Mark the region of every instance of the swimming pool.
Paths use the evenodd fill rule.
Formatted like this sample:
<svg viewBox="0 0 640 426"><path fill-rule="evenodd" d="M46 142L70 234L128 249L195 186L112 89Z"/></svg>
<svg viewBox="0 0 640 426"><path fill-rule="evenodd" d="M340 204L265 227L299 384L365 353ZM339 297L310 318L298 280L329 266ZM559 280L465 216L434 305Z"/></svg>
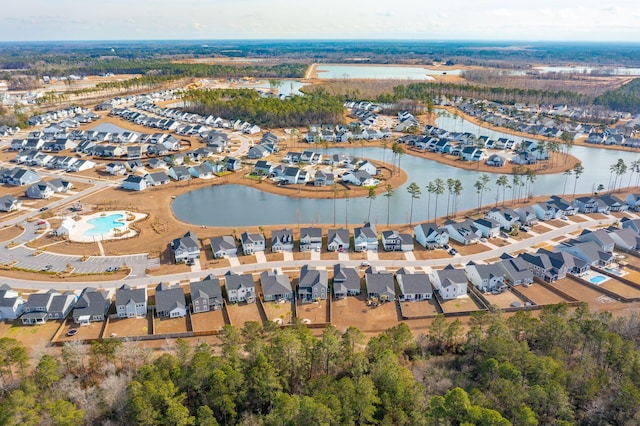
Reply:
<svg viewBox="0 0 640 426"><path fill-rule="evenodd" d="M590 278L589 281L594 284L599 284L603 282L607 279L605 276L600 275L596 275L596 276Z"/></svg>
<svg viewBox="0 0 640 426"><path fill-rule="evenodd" d="M110 232L112 229L124 226L124 222L119 221L123 219L124 215L118 213L91 219L87 223L93 227L84 232L84 236L98 236L103 235Z"/></svg>

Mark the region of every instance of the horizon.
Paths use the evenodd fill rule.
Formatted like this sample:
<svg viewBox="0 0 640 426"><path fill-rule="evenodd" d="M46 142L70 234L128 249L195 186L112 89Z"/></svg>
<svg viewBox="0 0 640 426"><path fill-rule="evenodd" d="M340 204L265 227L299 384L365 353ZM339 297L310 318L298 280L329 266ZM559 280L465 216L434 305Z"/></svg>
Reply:
<svg viewBox="0 0 640 426"><path fill-rule="evenodd" d="M75 0L23 0L4 10L0 22L0 42L69 41L210 40L371 40L471 40L599 42L640 42L640 26L636 25L640 14L638 4L629 0L622 0L610 6L594 0L585 0L578 5L559 4L553 0L540 0L534 4L509 2L505 0L451 0L445 3L426 5L416 0L409 0L397 8L381 0L370 0L365 7L336 0L325 0L320 8L308 12L291 0L216 0L186 0L180 4L167 0L141 0L137 2L118 0L79 2Z"/></svg>

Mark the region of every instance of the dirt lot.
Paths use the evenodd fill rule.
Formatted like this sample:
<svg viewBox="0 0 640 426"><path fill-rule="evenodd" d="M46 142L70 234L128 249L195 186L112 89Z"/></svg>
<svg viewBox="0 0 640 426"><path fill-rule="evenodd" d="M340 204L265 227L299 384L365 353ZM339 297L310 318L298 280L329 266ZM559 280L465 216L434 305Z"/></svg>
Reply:
<svg viewBox="0 0 640 426"><path fill-rule="evenodd" d="M77 340L94 340L99 338L104 324L103 321L92 322L88 325L84 326L79 326L79 324L74 323L72 319L69 317L63 327L63 329L56 341L57 342L65 342ZM71 329L76 329L79 331L73 337L66 336L66 333Z"/></svg>
<svg viewBox="0 0 640 426"><path fill-rule="evenodd" d="M8 242L21 235L24 231L20 228L16 226L10 226L12 227L8 227L1 229L0 230L0 242Z"/></svg>
<svg viewBox="0 0 640 426"><path fill-rule="evenodd" d="M310 324L327 323L329 322L327 307L328 301L326 300L323 300L305 304L298 304L296 307L297 311L296 314L297 318L306 323L308 322L304 320L308 320Z"/></svg>
<svg viewBox="0 0 640 426"><path fill-rule="evenodd" d="M186 316L182 318L170 318L164 319L154 318L154 335L170 334L177 333L183 333L189 331L188 320Z"/></svg>
<svg viewBox="0 0 640 426"><path fill-rule="evenodd" d="M227 304L227 309L230 319L232 325L238 328L242 328L246 322L254 321L262 324L263 320L258 307L257 303L248 304L244 303L238 303L236 304Z"/></svg>
<svg viewBox="0 0 640 426"><path fill-rule="evenodd" d="M593 288L579 283L570 278L565 278L552 284L552 285L556 286L566 293L581 301L587 302L590 306L598 303L598 299L603 295Z"/></svg>
<svg viewBox="0 0 640 426"><path fill-rule="evenodd" d="M552 230L552 228L545 226L541 224L537 224L531 228L532 231L539 234L543 234Z"/></svg>
<svg viewBox="0 0 640 426"><path fill-rule="evenodd" d="M409 319L417 317L425 316L430 315L435 315L439 313L435 303L432 298L432 300L423 301L403 302L400 303L402 314L405 317Z"/></svg>
<svg viewBox="0 0 640 426"><path fill-rule="evenodd" d="M292 311L292 304L287 302L283 303L267 302L263 302L264 309L266 313L268 321L278 320L284 324L287 324L291 321L293 312Z"/></svg>
<svg viewBox="0 0 640 426"><path fill-rule="evenodd" d="M383 250L378 252L378 256L380 260L405 260L405 256L404 252L398 251L385 251Z"/></svg>
<svg viewBox="0 0 640 426"><path fill-rule="evenodd" d="M533 285L527 288L523 286L518 286L518 290L534 302L539 305L555 304L565 302L567 301L565 299L548 290L541 285L536 283L533 284Z"/></svg>
<svg viewBox="0 0 640 426"><path fill-rule="evenodd" d="M569 218L568 219L573 222L580 223L582 223L587 221L587 219L577 215L572 215L567 217Z"/></svg>
<svg viewBox="0 0 640 426"><path fill-rule="evenodd" d="M612 278L611 278L606 281L601 283L599 287L609 290L619 295L624 297L631 298L640 297L640 290L636 289L633 287L627 285L622 282Z"/></svg>
<svg viewBox="0 0 640 426"><path fill-rule="evenodd" d="M440 259L447 258L451 258L451 255L447 253L447 251L440 249L428 250L424 248L418 244L415 244L414 249L414 255L417 260Z"/></svg>
<svg viewBox="0 0 640 426"><path fill-rule="evenodd" d="M480 307L476 305L476 304L471 297L467 296L463 296L455 299L442 301L441 303L444 313L460 312L480 310Z"/></svg>
<svg viewBox="0 0 640 426"><path fill-rule="evenodd" d="M21 322L17 322L13 325L2 322L0 322L0 337L4 337L16 339L24 346L28 348L33 348L39 345L46 346L51 340L58 329L61 325L61 321L48 321L47 323L40 325L22 325Z"/></svg>
<svg viewBox="0 0 640 426"><path fill-rule="evenodd" d="M385 303L374 308L366 306L366 298L364 295L347 297L340 300L332 300L332 321L339 331L343 331L352 326L374 333L380 332L396 325L399 321L397 308L395 303Z"/></svg>
<svg viewBox="0 0 640 426"><path fill-rule="evenodd" d="M560 220L549 220L544 222L546 223L544 224L549 225L558 228L560 228L565 226L568 224L564 221Z"/></svg>
<svg viewBox="0 0 640 426"><path fill-rule="evenodd" d="M497 306L503 309L505 308L509 308L514 301L520 303L520 306L524 306L526 302L521 299L515 294L508 290L496 295L489 293L483 295L492 306Z"/></svg>
<svg viewBox="0 0 640 426"><path fill-rule="evenodd" d="M104 334L106 338L114 333L119 337L127 337L144 336L149 335L150 329L150 322L154 320L149 314L147 317L139 318L130 318L114 319L110 320Z"/></svg>
<svg viewBox="0 0 640 426"><path fill-rule="evenodd" d="M468 255L480 253L492 250L485 245L480 243L476 244L466 245L462 245L456 242L449 241L450 246L456 249L462 255Z"/></svg>
<svg viewBox="0 0 640 426"><path fill-rule="evenodd" d="M199 313L191 315L191 321L194 332L207 332L218 331L222 329L226 323L224 319L224 315L222 310L212 311Z"/></svg>

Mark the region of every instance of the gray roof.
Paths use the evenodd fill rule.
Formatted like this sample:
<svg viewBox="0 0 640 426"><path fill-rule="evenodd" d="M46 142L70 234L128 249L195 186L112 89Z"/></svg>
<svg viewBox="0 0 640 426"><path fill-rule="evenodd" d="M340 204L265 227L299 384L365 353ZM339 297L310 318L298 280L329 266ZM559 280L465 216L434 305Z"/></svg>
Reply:
<svg viewBox="0 0 640 426"><path fill-rule="evenodd" d="M505 271L514 281L518 281L529 278L532 278L532 273L527 263L522 258L518 257L515 258L512 257L501 260L499 264Z"/></svg>
<svg viewBox="0 0 640 426"><path fill-rule="evenodd" d="M283 274L276 274L271 271L263 271L260 276L260 280L264 296L272 296L292 293L292 288L288 276Z"/></svg>
<svg viewBox="0 0 640 426"><path fill-rule="evenodd" d="M328 274L326 269L311 269L308 265L304 265L301 269L298 290L300 294L308 293L311 294L314 287L321 287L328 290Z"/></svg>
<svg viewBox="0 0 640 426"><path fill-rule="evenodd" d="M82 315L88 315L92 316L99 315L104 315L108 310L111 303L108 291L98 291L93 288L85 288L76 303L73 316L76 318Z"/></svg>
<svg viewBox="0 0 640 426"><path fill-rule="evenodd" d="M475 264L475 268L482 279L490 279L496 277L504 276L504 272L497 264L493 263L491 264Z"/></svg>
<svg viewBox="0 0 640 426"><path fill-rule="evenodd" d="M341 293L345 293L349 290L356 290L356 291L361 289L360 276L358 271L354 268L350 267L346 267L341 264L336 264L334 267L334 276L333 280L334 292Z"/></svg>
<svg viewBox="0 0 640 426"><path fill-rule="evenodd" d="M300 238L302 239L307 236L312 239L322 238L322 229L320 228L312 227L308 227L306 228L301 228L300 231Z"/></svg>
<svg viewBox="0 0 640 426"><path fill-rule="evenodd" d="M263 241L263 243L265 239L263 234L252 233L244 232L241 236L242 244L253 243L257 242L258 241Z"/></svg>
<svg viewBox="0 0 640 426"><path fill-rule="evenodd" d="M220 251L224 251L235 248L237 248L235 238L231 235L227 235L221 236L211 238L210 243L213 253L219 252Z"/></svg>
<svg viewBox="0 0 640 426"><path fill-rule="evenodd" d="M330 229L328 232L328 244L330 244L337 237L344 243L348 245L350 244L350 235L348 229L342 228L338 229Z"/></svg>
<svg viewBox="0 0 640 426"><path fill-rule="evenodd" d="M243 274L239 275L231 272L228 272L224 277L225 283L225 287L227 291L232 290L237 290L243 287L246 288L255 288L255 285L252 274Z"/></svg>
<svg viewBox="0 0 640 426"><path fill-rule="evenodd" d="M455 269L452 265L448 265L447 267L443 269L436 272L438 275L441 285L445 287L451 284L467 284L467 278L464 269Z"/></svg>
<svg viewBox="0 0 640 426"><path fill-rule="evenodd" d="M432 284L427 274L423 273L402 273L398 270L396 277L402 294L425 294L433 292Z"/></svg>
<svg viewBox="0 0 640 426"><path fill-rule="evenodd" d="M190 292L192 301L199 298L204 298L210 301L217 301L218 303L222 303L222 293L219 279L210 275L202 281L194 282L190 283Z"/></svg>
<svg viewBox="0 0 640 426"><path fill-rule="evenodd" d="M178 285L171 287L165 283L160 283L156 288L155 297L156 311L161 312L168 312L177 308L186 309L186 304L184 290Z"/></svg>
<svg viewBox="0 0 640 426"><path fill-rule="evenodd" d="M374 226L369 223L367 223L362 227L355 228L354 236L356 237L356 238L361 235L368 239L377 239L377 233Z"/></svg>
<svg viewBox="0 0 640 426"><path fill-rule="evenodd" d="M174 239L172 243L172 246L174 250L180 247L186 248L191 251L192 250L198 250L198 245L197 238L195 234L189 231L181 238Z"/></svg>
<svg viewBox="0 0 640 426"><path fill-rule="evenodd" d="M48 312L51 313L60 313L65 314L65 308L70 298L71 300L75 299L75 295L72 293L66 293L62 295L57 295L53 296ZM72 306L70 306L66 309L68 309Z"/></svg>
<svg viewBox="0 0 640 426"><path fill-rule="evenodd" d="M128 304L131 300L135 303L142 303L146 301L146 287L143 287L135 289L131 287L124 283L121 287L116 290L116 298L115 302L116 306L120 306Z"/></svg>
<svg viewBox="0 0 640 426"><path fill-rule="evenodd" d="M395 295L394 280L393 275L389 273L366 273L366 284L368 293L374 293L382 295L387 294Z"/></svg>

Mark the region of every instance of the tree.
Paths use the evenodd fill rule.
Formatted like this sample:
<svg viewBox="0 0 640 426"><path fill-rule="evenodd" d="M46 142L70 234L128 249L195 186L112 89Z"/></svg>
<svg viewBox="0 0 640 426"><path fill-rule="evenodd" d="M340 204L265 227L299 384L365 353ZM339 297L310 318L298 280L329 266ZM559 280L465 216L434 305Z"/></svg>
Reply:
<svg viewBox="0 0 640 426"><path fill-rule="evenodd" d="M336 200L339 193L339 188L337 183L332 184L333 196L333 226L337 225L336 224Z"/></svg>
<svg viewBox="0 0 640 426"><path fill-rule="evenodd" d="M348 190L346 189L344 190L345 208L345 227L349 226L348 225L348 207L349 197Z"/></svg>
<svg viewBox="0 0 640 426"><path fill-rule="evenodd" d="M391 184L387 184L385 187L386 192L382 195L387 198L387 227L389 226L390 222L390 201L394 194L394 192L393 188Z"/></svg>
<svg viewBox="0 0 640 426"><path fill-rule="evenodd" d="M420 198L421 192L420 187L414 182L412 182L407 188L408 193L411 195L411 202L410 211L409 226L413 225L412 224L412 216L414 200Z"/></svg>
<svg viewBox="0 0 640 426"><path fill-rule="evenodd" d="M577 182L580 177L584 172L584 168L581 162L578 162L573 168L573 173L575 178L574 182L573 195L571 196L575 197Z"/></svg>
<svg viewBox="0 0 640 426"><path fill-rule="evenodd" d="M429 182L426 187L428 193L427 212L427 220L430 220L431 218L430 204L431 196L435 191L435 185L433 182Z"/></svg>
<svg viewBox="0 0 640 426"><path fill-rule="evenodd" d="M487 185L490 180L490 176L486 174L482 174L479 179L475 182L474 187L476 189L478 196L478 210L480 211L482 204L482 198L484 191L485 191L490 189Z"/></svg>
<svg viewBox="0 0 640 426"><path fill-rule="evenodd" d="M453 201L454 205L453 212L454 218L457 214L458 208L458 199L460 196L462 192L463 188L462 183L460 179L456 179L454 182L453 191L454 198Z"/></svg>
<svg viewBox="0 0 640 426"><path fill-rule="evenodd" d="M455 186L456 180L452 178L447 178L446 182L448 195L447 202L447 210L446 217L449 218L450 204L450 199L453 192Z"/></svg>
<svg viewBox="0 0 640 426"><path fill-rule="evenodd" d="M434 185L435 203L434 220L437 224L438 210L438 196L443 194L445 189L444 182L441 178L436 178Z"/></svg>
<svg viewBox="0 0 640 426"><path fill-rule="evenodd" d="M505 195L506 189L509 185L509 180L507 176L508 175L502 175L497 178L496 183L497 190L496 201L496 207L497 207L499 199L499 188L502 187L503 195L503 200L502 204L504 205L505 199Z"/></svg>
<svg viewBox="0 0 640 426"><path fill-rule="evenodd" d="M367 222L370 222L370 215L371 211L372 203L377 197L375 190L375 187L369 187L368 189L368 193L367 197L369 200L369 206L368 211Z"/></svg>
<svg viewBox="0 0 640 426"><path fill-rule="evenodd" d="M564 183L563 186L563 197L565 194L566 190L566 186L568 178L573 172L573 169L566 169L563 173L563 174L565 177Z"/></svg>

